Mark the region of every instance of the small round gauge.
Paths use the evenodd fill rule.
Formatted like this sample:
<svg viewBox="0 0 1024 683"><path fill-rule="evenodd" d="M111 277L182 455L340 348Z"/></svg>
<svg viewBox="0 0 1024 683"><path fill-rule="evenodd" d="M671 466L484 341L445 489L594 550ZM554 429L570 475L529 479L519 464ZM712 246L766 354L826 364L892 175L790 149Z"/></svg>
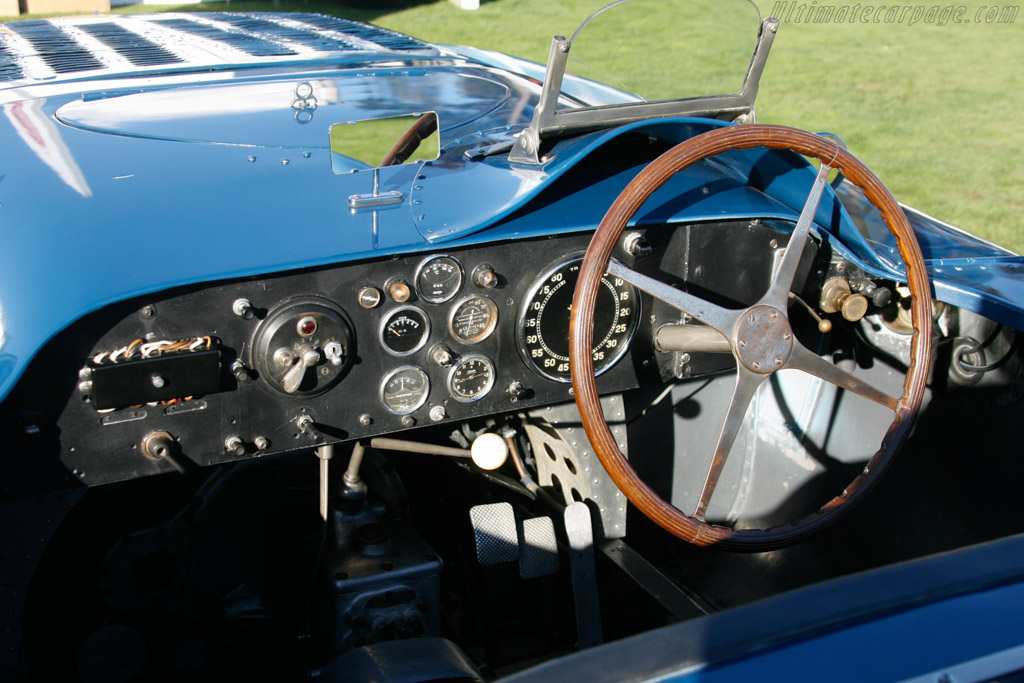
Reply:
<svg viewBox="0 0 1024 683"><path fill-rule="evenodd" d="M448 378L448 389L452 396L460 402L472 402L483 398L493 387L495 380L495 369L493 363L486 357L479 355L472 355L461 358L450 371Z"/></svg>
<svg viewBox="0 0 1024 683"><path fill-rule="evenodd" d="M388 410L394 414L403 415L413 412L424 404L428 396L430 388L429 379L425 371L418 367L412 366L404 366L394 370L385 376L381 384L380 393L381 401Z"/></svg>
<svg viewBox="0 0 1024 683"><path fill-rule="evenodd" d="M426 314L418 308L411 306L404 306L396 309L387 314L382 321L379 334L381 343L390 353L400 356L409 355L420 349L427 341L430 330L429 320Z"/></svg>
<svg viewBox="0 0 1024 683"><path fill-rule="evenodd" d="M571 382L568 356L570 310L582 258L575 258L552 268L534 283L520 310L518 341L521 353L531 367L544 376L559 382ZM592 352L595 374L600 374L612 366L624 353L636 328L640 315L640 301L636 288L621 279L605 274L601 280L595 308Z"/></svg>
<svg viewBox="0 0 1024 683"><path fill-rule="evenodd" d="M423 300L432 303L444 303L455 297L462 287L463 281L463 269L458 260L450 256L443 255L430 257L420 265L415 278L416 289Z"/></svg>
<svg viewBox="0 0 1024 683"><path fill-rule="evenodd" d="M465 344L476 344L489 337L496 327L498 319L498 309L495 303L488 298L481 296L472 296L464 299L454 306L449 317L449 331L455 339Z"/></svg>

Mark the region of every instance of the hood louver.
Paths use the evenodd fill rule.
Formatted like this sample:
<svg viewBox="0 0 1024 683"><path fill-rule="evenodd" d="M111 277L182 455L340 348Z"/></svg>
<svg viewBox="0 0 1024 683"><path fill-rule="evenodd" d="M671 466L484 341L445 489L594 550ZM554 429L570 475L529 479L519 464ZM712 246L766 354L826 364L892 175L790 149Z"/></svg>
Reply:
<svg viewBox="0 0 1024 683"><path fill-rule="evenodd" d="M205 14L159 14L118 17L78 17L14 22L0 27L0 83L46 80L72 75L115 75L168 67L177 70L193 68L214 68L225 65L270 63L284 60L317 58L332 53L406 53L410 51L435 55L439 52L430 45L398 33L353 21L320 15L273 13L239 14L221 12Z"/></svg>

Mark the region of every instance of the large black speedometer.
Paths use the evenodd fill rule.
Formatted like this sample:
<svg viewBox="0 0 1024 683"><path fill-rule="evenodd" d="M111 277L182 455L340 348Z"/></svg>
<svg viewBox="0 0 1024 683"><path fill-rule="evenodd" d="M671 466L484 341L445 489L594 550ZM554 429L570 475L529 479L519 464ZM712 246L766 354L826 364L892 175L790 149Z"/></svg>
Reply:
<svg viewBox="0 0 1024 683"><path fill-rule="evenodd" d="M520 351L527 363L538 373L550 379L561 382L571 382L568 357L570 310L582 258L575 258L559 264L542 275L532 286L520 310L518 339ZM602 278L594 314L594 342L592 350L595 374L600 374L612 366L625 352L636 328L640 315L640 301L636 288L621 279L605 274Z"/></svg>

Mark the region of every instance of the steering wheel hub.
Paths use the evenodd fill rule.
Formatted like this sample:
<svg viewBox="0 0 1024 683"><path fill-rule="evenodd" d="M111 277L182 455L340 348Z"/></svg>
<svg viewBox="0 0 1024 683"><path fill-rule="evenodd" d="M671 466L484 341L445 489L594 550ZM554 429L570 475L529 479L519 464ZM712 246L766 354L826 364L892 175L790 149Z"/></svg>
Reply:
<svg viewBox="0 0 1024 683"><path fill-rule="evenodd" d="M746 368L755 373L765 375L770 374L783 367L791 354L793 346L793 334L786 315L774 307L765 305L757 305L747 310L739 319L734 332L734 343L735 355Z"/></svg>

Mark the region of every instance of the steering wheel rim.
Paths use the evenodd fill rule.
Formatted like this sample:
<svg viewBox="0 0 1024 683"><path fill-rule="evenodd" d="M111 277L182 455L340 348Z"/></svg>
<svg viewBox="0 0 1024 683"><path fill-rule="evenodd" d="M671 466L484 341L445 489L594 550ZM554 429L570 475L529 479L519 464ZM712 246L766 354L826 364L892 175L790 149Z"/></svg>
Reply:
<svg viewBox="0 0 1024 683"><path fill-rule="evenodd" d="M626 186L607 212L592 239L580 268L570 318L570 369L575 398L587 436L606 471L625 496L647 517L669 532L693 544L751 553L794 544L829 527L851 511L877 484L911 430L923 398L931 362L931 295L920 247L904 213L883 183L859 159L826 138L793 128L759 123L719 128L684 141L653 161ZM594 311L600 279L609 267L611 253L629 222L646 200L674 174L704 159L731 150L755 147L786 149L821 161L823 168L790 240L792 246L805 222L795 257L783 257L783 271L788 260L794 273L817 205L827 167L840 169L846 179L861 188L870 202L877 208L895 238L906 268L907 283L912 295L911 309L913 330L908 367L901 397L884 402L875 396L862 393L859 380L836 368L834 373L793 337L791 356L774 356L774 370L754 370L758 360L737 355L739 331L728 337L737 361L737 397L744 382L757 386L778 369L794 368L806 371L888 406L895 414L878 451L846 489L817 510L794 521L766 529L737 530L704 522L701 505L705 508L717 479L710 481L717 463L719 475L731 441L719 465L720 439L696 516L689 516L660 498L636 473L620 451L600 408L591 355ZM787 298L793 273L787 283L778 274L760 302L735 312L737 321L746 315L781 313L789 322L785 304L777 305L783 285ZM641 275L630 271L615 274L644 289ZM678 296L704 303L709 318L724 310L680 292ZM722 433L726 435L733 409L731 404ZM781 344L786 331L780 329L774 338ZM738 415L742 420L749 398ZM764 377L748 378L763 371ZM733 323L723 318L722 327Z"/></svg>

